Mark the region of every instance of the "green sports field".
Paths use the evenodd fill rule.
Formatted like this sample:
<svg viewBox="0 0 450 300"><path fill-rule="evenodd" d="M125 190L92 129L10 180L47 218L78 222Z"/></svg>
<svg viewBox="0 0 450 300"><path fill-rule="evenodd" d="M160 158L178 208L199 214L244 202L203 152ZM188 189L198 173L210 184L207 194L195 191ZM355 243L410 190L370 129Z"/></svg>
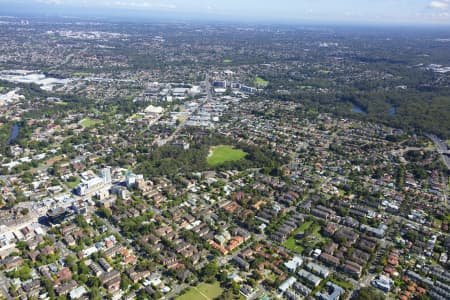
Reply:
<svg viewBox="0 0 450 300"><path fill-rule="evenodd" d="M242 159L248 154L244 151L239 149L235 149L234 147L230 146L215 146L210 149L210 153L208 156L207 161L209 166L216 166L229 161L237 161Z"/></svg>
<svg viewBox="0 0 450 300"><path fill-rule="evenodd" d="M89 128L94 126L101 122L100 120L97 120L89 118L84 118L86 119L83 119L78 123L85 128Z"/></svg>
<svg viewBox="0 0 450 300"><path fill-rule="evenodd" d="M188 292L177 298L175 299L178 300L210 300L214 299L222 294L223 290L220 286L218 282L217 282L213 284L203 283L200 284L195 287L190 288Z"/></svg>
<svg viewBox="0 0 450 300"><path fill-rule="evenodd" d="M254 81L254 83L258 86L267 86L269 82L260 77L256 77Z"/></svg>

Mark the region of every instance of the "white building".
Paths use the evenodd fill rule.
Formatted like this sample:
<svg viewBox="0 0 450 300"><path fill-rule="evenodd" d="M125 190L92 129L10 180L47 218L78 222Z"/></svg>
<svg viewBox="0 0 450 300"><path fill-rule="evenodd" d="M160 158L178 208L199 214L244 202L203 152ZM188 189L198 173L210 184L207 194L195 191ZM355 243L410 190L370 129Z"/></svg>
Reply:
<svg viewBox="0 0 450 300"><path fill-rule="evenodd" d="M303 263L303 259L297 256L294 256L291 260L285 263L284 264L289 271L291 272L295 272L299 266L300 267Z"/></svg>
<svg viewBox="0 0 450 300"><path fill-rule="evenodd" d="M279 292L284 293L286 291L297 281L295 277L291 277L284 281L278 288Z"/></svg>
<svg viewBox="0 0 450 300"><path fill-rule="evenodd" d="M106 168L101 169L99 173L100 177L102 178L104 183L107 184L111 184L112 181L111 176L111 169L110 167L106 167Z"/></svg>
<svg viewBox="0 0 450 300"><path fill-rule="evenodd" d="M104 183L105 184L103 179L99 177L94 177L94 178L87 180L83 180L76 188L74 192L80 196L85 196L85 195L93 193L99 190L104 187Z"/></svg>

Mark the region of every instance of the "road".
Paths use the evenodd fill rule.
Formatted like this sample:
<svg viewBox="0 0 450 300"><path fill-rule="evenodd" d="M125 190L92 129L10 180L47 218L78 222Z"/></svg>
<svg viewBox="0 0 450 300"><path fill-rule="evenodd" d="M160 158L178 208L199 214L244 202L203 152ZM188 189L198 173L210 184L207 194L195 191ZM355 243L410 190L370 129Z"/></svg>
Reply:
<svg viewBox="0 0 450 300"><path fill-rule="evenodd" d="M415 221L411 220L399 215L391 215L393 214L389 215L397 222L399 223L403 223L407 224L408 223L413 225L417 227L415 228L427 228L425 229L436 234L441 235L445 237L448 237L449 235L447 232L441 231L435 228L429 227L424 224L421 224Z"/></svg>
<svg viewBox="0 0 450 300"><path fill-rule="evenodd" d="M120 229L113 225L110 221L105 218L102 218L102 220L108 229L109 230L115 234L116 234L123 237L123 235L120 230ZM128 240L124 236L123 240L126 246L132 250L133 250L134 253L137 253L136 249L132 246Z"/></svg>
<svg viewBox="0 0 450 300"><path fill-rule="evenodd" d="M4 275L4 271L0 272L0 298L2 297L5 299L10 299L8 291L8 285L9 287L8 280Z"/></svg>
<svg viewBox="0 0 450 300"><path fill-rule="evenodd" d="M435 145L438 152L441 156L443 162L450 171L450 150L448 149L448 145L440 139L435 135L430 134L426 134L426 136L432 140ZM447 176L443 173L442 175L444 187L442 192L443 194L445 206L448 207L448 180Z"/></svg>
<svg viewBox="0 0 450 300"><path fill-rule="evenodd" d="M442 175L443 187L442 192L444 200L444 203L447 208L449 207L448 202L448 189L449 179L445 173L446 172L442 172L441 177Z"/></svg>
<svg viewBox="0 0 450 300"><path fill-rule="evenodd" d="M162 146L171 141L175 139L178 135L180 131L184 128L186 123L189 119L188 117L187 119L181 122L176 129L170 136L165 139L162 140L156 139L153 144L155 145ZM189 117L195 115L199 109L200 109L207 103L212 100L212 93L210 84L208 75L205 80L206 84L207 95L205 100L193 111Z"/></svg>
<svg viewBox="0 0 450 300"><path fill-rule="evenodd" d="M432 140L436 147L439 154L441 154L442 159L447 168L450 169L450 157L447 155L450 153L448 147L449 146L435 135L430 134L426 134L426 136Z"/></svg>

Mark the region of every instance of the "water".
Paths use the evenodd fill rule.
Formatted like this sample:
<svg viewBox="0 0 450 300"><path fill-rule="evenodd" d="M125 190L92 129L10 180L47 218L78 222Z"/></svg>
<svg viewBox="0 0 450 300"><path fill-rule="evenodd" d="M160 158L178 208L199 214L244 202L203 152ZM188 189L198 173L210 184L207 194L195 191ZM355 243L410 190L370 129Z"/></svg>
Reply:
<svg viewBox="0 0 450 300"><path fill-rule="evenodd" d="M7 141L7 142L5 143L10 144L10 142L17 138L19 134L19 125L17 124L15 124L12 129L10 136Z"/></svg>
<svg viewBox="0 0 450 300"><path fill-rule="evenodd" d="M396 107L392 106L391 105L391 109L390 107L388 114L389 112L389 116L390 114L391 116L396 114Z"/></svg>
<svg viewBox="0 0 450 300"><path fill-rule="evenodd" d="M365 114L366 116L367 112L364 108L363 108L355 104L354 103L351 111L355 113Z"/></svg>

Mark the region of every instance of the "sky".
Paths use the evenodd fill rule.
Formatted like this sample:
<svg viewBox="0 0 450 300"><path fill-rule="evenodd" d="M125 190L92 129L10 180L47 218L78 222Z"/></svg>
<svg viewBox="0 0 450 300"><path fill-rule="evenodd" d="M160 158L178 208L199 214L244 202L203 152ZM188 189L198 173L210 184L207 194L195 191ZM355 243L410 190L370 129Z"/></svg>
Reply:
<svg viewBox="0 0 450 300"><path fill-rule="evenodd" d="M178 17L187 17L224 20L258 21L290 23L315 22L331 23L335 22L356 23L415 24L439 24L450 25L450 0L0 0L0 16L13 12L42 12L46 14L79 15L92 15L131 16L135 15L140 17L160 15Z"/></svg>

